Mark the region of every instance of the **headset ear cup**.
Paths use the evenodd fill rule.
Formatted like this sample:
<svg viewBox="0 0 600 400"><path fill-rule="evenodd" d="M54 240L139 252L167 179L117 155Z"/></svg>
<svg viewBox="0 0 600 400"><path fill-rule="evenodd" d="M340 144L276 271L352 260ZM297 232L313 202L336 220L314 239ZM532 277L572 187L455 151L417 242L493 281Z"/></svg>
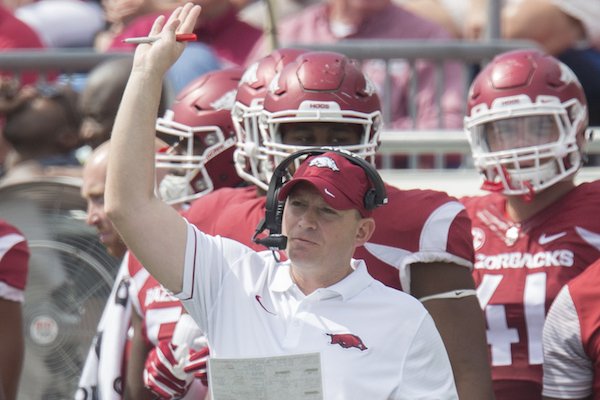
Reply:
<svg viewBox="0 0 600 400"><path fill-rule="evenodd" d="M375 188L371 188L365 193L364 202L365 208L368 210L372 210L376 208L378 206L377 201L377 191Z"/></svg>
<svg viewBox="0 0 600 400"><path fill-rule="evenodd" d="M280 232L277 233L281 233L281 229L282 225L283 214L285 203L280 201L277 205L276 215L275 219L278 227L280 227Z"/></svg>
<svg viewBox="0 0 600 400"><path fill-rule="evenodd" d="M271 229L272 233L277 233L281 233L282 218L285 202L279 201L278 199L280 190L283 184L282 184L274 191L273 200L275 203L273 219L275 225ZM275 226L279 228L274 232Z"/></svg>

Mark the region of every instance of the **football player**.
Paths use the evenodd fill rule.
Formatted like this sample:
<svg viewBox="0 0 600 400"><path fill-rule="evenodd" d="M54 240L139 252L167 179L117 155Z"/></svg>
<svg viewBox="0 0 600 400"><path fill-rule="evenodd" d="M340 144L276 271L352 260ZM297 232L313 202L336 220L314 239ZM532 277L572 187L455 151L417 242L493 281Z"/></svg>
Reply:
<svg viewBox="0 0 600 400"><path fill-rule="evenodd" d="M600 347L600 308L598 292L598 287L600 283L600 261L597 260L579 275L562 288L549 309L543 330L543 400L568 399L585 399L598 398L600 391L600 365L599 361Z"/></svg>
<svg viewBox="0 0 600 400"><path fill-rule="evenodd" d="M483 177L483 189L491 191L489 195L462 199L472 220L475 254L474 276L479 301L485 313L488 346L496 399L540 399L542 386L542 330L546 312L562 286L600 256L600 222L592 217L600 205L600 182L594 182L576 185L573 179L584 161L588 115L584 93L574 73L563 63L536 50L519 50L498 55L477 76L469 91L465 127L470 143L475 166Z"/></svg>
<svg viewBox="0 0 600 400"><path fill-rule="evenodd" d="M0 312L3 317L4 321L0 330L0 386L0 399L16 399L24 357L24 337L22 315L22 304L24 300L24 293L27 279L30 254L26 239L19 230L4 220L0 219Z"/></svg>

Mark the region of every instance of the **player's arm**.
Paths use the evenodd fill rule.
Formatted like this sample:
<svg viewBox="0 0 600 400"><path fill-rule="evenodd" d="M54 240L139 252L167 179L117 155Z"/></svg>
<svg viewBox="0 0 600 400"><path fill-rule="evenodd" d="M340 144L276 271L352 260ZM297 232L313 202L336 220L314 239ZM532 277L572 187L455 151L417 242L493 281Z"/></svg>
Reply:
<svg viewBox="0 0 600 400"><path fill-rule="evenodd" d="M490 365L487 348L485 332L485 324L482 311L475 295L468 295L475 287L471 272L467 267L449 263L416 263L411 266L411 294L419 299L423 299L423 304L431 315L441 336L449 356L452 367L460 400L470 400L493 399Z"/></svg>
<svg viewBox="0 0 600 400"><path fill-rule="evenodd" d="M23 363L24 347L24 336L22 326L22 311L20 302L6 300L0 298L0 310L4 323L0 324L0 399L5 398L8 400L16 399L20 375ZM2 392L2 386L5 391Z"/></svg>
<svg viewBox="0 0 600 400"><path fill-rule="evenodd" d="M175 40L175 33L191 33L201 8L188 3L182 8L177 8L165 22L162 16L158 18L151 29L150 36L160 36L159 40L151 44L138 45L134 57L133 67L117 114L111 137L111 152L108 168L105 198L105 206L108 214L129 248L155 278L171 291L176 293L181 291L187 232L186 223L172 207L159 200L154 194L154 145L155 125L163 78L166 72L182 53L185 45Z"/></svg>
<svg viewBox="0 0 600 400"><path fill-rule="evenodd" d="M555 299L550 308L544 324L543 337L544 362L543 367L543 400L568 399L578 399L585 400L593 398L594 363L587 354L582 343L580 318L570 294L569 287L565 285Z"/></svg>
<svg viewBox="0 0 600 400"><path fill-rule="evenodd" d="M145 362L148 354L151 349L143 334L143 321L136 311L132 311L132 321L133 335L131 343L131 348L127 366L125 394L124 399L127 400L149 400L154 398L153 393L144 386L143 373Z"/></svg>

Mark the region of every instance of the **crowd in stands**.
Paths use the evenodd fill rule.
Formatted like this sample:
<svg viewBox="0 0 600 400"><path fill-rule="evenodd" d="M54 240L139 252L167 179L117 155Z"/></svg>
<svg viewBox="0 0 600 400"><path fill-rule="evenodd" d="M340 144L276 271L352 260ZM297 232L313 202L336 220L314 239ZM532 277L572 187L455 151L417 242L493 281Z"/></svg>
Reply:
<svg viewBox="0 0 600 400"><path fill-rule="evenodd" d="M419 59L412 70L405 60L355 62L335 53L312 53L292 46L335 43L357 39L373 41L386 39L436 41L487 41L488 1L482 0L193 0L203 8L193 25L184 27L198 36L161 65L154 45L125 44L124 38L164 34L156 25L157 18L168 18L187 2L180 0L0 0L0 53L20 50L87 49L102 53L127 53L135 56L110 59L83 74L83 84L74 87L55 73L42 78L33 68L22 73L0 70L0 188L37 179L68 177L82 182L82 196L87 202L87 223L96 229L109 254L123 260L111 298L119 296L119 287L128 286L127 300L107 305L94 344L90 349L76 396L88 396L98 388L131 398L198 398L207 392L206 360L210 353L204 337L190 345L184 356L177 351L176 330L205 328L208 336L216 331L186 296L185 276L177 283L149 273L128 248L103 207L111 137L115 126L123 139L128 127L134 134L152 120L158 136L154 143L157 170L165 169L155 180L158 196L200 231L232 238L257 251L264 247L250 240L264 209L272 170L284 157L307 146L341 145L374 162L381 130L464 129L469 138L475 163L491 196L455 199L443 193L402 191L387 185L392 203L417 202L419 209L374 214L379 228L369 243L355 250L375 279L421 300L448 352L438 363L440 376L454 375L454 384L440 383L440 393L467 399L576 399L600 394L592 369L598 348L594 325L600 230L590 218L600 203L595 203L596 183L576 186L572 178L585 161L586 128L600 123L600 5L587 0L511 0L503 2L499 19L502 39L530 39L538 50L510 53L478 66L473 81L462 73L459 59L444 64L442 90L435 85L440 77L433 63ZM20 326L28 253L26 239L0 216L0 306ZM0 358L0 399L17 400L15 372L23 362L22 344L9 350L0 349L17 368L8 372L9 361ZM144 109L133 101L136 71L143 55L150 57L153 77L165 66L164 80L156 87L149 85ZM379 97L387 83L392 85L388 122L384 125ZM109 334L119 350L101 358L98 339ZM166 305L177 310L170 320L154 321L154 312ZM311 114L310 104L326 105L341 108L332 114ZM98 370L113 367L113 382L99 382ZM0 329L0 340L25 333ZM505 119L502 106L515 107L517 115ZM409 95L412 76L417 75L417 96ZM534 131L543 143L534 143L522 133ZM109 316L119 315L120 326L107 324ZM178 323L188 311L197 322ZM189 166L173 174L167 172L182 162ZM221 207L232 210L227 218L216 215ZM219 342L215 355L228 354ZM547 103L528 96L553 97ZM127 382L122 388L111 384L118 380ZM123 335L133 325L134 335ZM511 130L510 140L500 137ZM134 347L125 352L126 340ZM408 111L416 106L415 119ZM553 167L542 167L549 158Z"/></svg>

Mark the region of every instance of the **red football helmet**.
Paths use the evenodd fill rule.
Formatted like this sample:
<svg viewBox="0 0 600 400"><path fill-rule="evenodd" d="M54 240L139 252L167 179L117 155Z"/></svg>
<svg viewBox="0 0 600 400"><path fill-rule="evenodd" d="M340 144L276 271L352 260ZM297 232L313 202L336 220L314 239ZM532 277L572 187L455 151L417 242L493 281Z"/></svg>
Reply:
<svg viewBox="0 0 600 400"><path fill-rule="evenodd" d="M483 189L502 192L507 195L520 195L531 196L574 174L581 167L586 139L585 134L588 118L587 105L584 92L574 73L564 64L556 59L537 50L518 50L502 54L494 58L480 73L473 82L469 91L465 127L471 147L475 166L484 177Z"/></svg>
<svg viewBox="0 0 600 400"><path fill-rule="evenodd" d="M271 83L263 105L263 111L259 124L263 138L263 144L270 161L264 164L267 170L264 175L270 177L272 169L289 154L308 147L285 144L282 142L280 129L282 124L308 122L340 123L358 125L361 129L360 143L355 145L339 146L346 150L357 154L373 162L376 150L379 144L379 137L382 119L380 101L373 84L352 61L342 54L331 52L310 52L301 55L292 63L286 66Z"/></svg>
<svg viewBox="0 0 600 400"><path fill-rule="evenodd" d="M235 131L231 117L231 110L243 69L235 67L207 73L199 77L186 86L177 96L172 106L163 117L157 119L156 130L163 134L176 136L177 142L156 156L156 167L169 169L169 173L161 182L159 189L162 199L172 204L190 201L218 188L235 186L243 182L236 172L233 161L233 155L236 140Z"/></svg>
<svg viewBox="0 0 600 400"><path fill-rule="evenodd" d="M283 48L275 50L247 68L240 82L232 112L232 116L238 138L236 151L234 156L236 168L240 176L247 181L267 190L266 178L261 176L261 164L265 161L264 152L258 151L262 143L258 123L264 99L271 81L286 65L294 61L299 55L307 52L306 50L290 48Z"/></svg>

